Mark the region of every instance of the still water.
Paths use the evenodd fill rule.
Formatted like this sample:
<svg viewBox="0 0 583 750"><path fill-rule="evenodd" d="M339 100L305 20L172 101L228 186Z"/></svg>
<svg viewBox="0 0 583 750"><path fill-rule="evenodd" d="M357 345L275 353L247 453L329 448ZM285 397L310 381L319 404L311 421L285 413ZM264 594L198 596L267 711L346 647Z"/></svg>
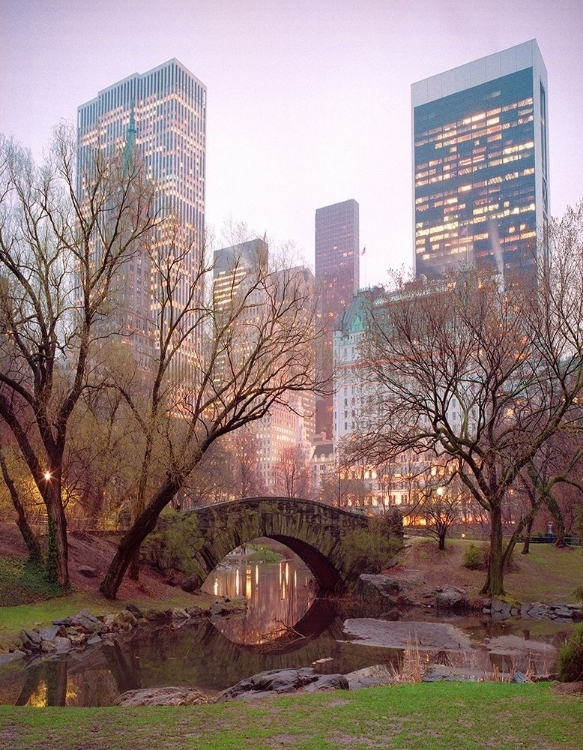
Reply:
<svg viewBox="0 0 583 750"><path fill-rule="evenodd" d="M313 577L302 561L287 550L286 559L274 564L252 564L243 556L232 556L208 578L203 589L220 596L244 597L248 604L247 616L206 620L179 628L170 625L143 628L120 638L115 644L43 660L17 661L0 670L0 704L98 706L112 705L120 694L131 689L176 685L193 686L213 695L262 670L306 667L323 660L323 671L345 673L378 664L398 669L403 659L403 650L362 644L349 638L344 629L345 620L356 618L379 618L383 610L373 605L350 601L330 602L315 598ZM472 639L472 649L468 653L423 652L423 660L455 666L457 662L486 670L533 669L539 673L553 667L548 663L539 663L517 664L504 652L494 655L479 647L487 638L498 635L514 635L555 645L563 641L570 627L524 621L495 623L487 619L450 617L440 621L453 623ZM401 619L420 619L417 611L404 614Z"/></svg>

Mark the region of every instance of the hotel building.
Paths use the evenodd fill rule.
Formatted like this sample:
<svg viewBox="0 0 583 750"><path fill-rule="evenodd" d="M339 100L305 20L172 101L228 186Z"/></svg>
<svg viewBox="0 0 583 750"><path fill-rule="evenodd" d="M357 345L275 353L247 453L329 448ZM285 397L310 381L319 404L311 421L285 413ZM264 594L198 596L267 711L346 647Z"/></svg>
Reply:
<svg viewBox="0 0 583 750"><path fill-rule="evenodd" d="M441 278L451 269L464 266L491 267L510 284L518 277L528 276L537 255L543 247L549 212L547 110L547 72L536 41L532 40L412 84L412 101L414 200L414 238L416 277Z"/></svg>

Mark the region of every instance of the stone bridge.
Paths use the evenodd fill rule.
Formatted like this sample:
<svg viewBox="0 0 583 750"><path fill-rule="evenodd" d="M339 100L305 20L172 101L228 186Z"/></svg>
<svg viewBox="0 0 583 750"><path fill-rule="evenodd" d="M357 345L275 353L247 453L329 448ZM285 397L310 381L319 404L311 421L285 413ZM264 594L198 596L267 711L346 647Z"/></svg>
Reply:
<svg viewBox="0 0 583 750"><path fill-rule="evenodd" d="M216 504L185 511L196 516L200 539L193 554L197 574L201 584L223 558L234 549L258 537L267 537L283 543L300 557L309 567L318 583L320 594L341 593L352 588L356 583L361 572L362 563L355 559L354 548L344 543L348 534L360 530L370 530L370 520L367 516L307 500L279 497L258 497Z"/></svg>

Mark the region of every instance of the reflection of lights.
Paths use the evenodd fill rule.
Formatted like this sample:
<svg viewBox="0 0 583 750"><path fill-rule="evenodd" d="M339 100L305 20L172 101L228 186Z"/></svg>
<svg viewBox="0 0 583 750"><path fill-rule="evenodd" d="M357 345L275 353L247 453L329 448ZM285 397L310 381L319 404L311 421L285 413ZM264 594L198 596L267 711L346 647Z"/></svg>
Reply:
<svg viewBox="0 0 583 750"><path fill-rule="evenodd" d="M214 583L213 586L213 593L216 597L218 595L219 591L219 584L218 577L215 577Z"/></svg>
<svg viewBox="0 0 583 750"><path fill-rule="evenodd" d="M255 582L256 586L258 585L259 581L259 565L256 565L255 568Z"/></svg>
<svg viewBox="0 0 583 750"><path fill-rule="evenodd" d="M249 566L246 570L245 591L245 595L246 599L251 599L252 595L252 570Z"/></svg>
<svg viewBox="0 0 583 750"><path fill-rule="evenodd" d="M240 572L238 568L237 568L235 574L236 572L235 579L235 595L237 598L240 594Z"/></svg>

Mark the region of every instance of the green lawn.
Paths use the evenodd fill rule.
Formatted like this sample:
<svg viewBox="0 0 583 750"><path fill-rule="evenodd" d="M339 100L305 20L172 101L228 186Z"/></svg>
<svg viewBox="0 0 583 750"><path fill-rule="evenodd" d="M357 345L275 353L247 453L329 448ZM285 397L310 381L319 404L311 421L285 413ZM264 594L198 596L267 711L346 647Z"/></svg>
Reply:
<svg viewBox="0 0 583 750"><path fill-rule="evenodd" d="M583 696L557 696L548 684L464 683L436 683L372 688L349 692L337 692L203 706L175 708L19 708L0 706L0 747L10 750L111 750L170 750L261 750L269 748L290 748L308 750L391 748L407 750L474 750L493 749L582 750Z"/></svg>

